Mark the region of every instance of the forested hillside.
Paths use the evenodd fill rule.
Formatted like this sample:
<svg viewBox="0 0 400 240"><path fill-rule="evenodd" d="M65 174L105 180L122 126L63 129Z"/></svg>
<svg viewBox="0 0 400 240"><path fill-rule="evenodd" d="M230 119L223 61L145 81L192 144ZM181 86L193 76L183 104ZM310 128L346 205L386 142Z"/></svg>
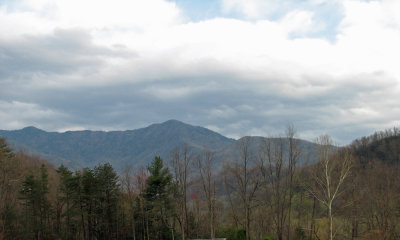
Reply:
<svg viewBox="0 0 400 240"><path fill-rule="evenodd" d="M396 128L356 140L347 147L335 148L329 136L320 136L314 145L317 162L301 165L305 152L309 152L294 135L294 129L289 127L286 136L281 138L267 139L261 144L250 137L243 138L236 142L235 154L224 160L221 168L215 168L216 163L215 153L205 150L198 152L185 145L175 149L167 160L156 156L147 166L127 165L119 176L111 165L106 163L75 171L63 166L56 168L44 160L21 153L13 153L4 140L0 139L0 239L171 239L226 238L230 240L251 239L371 239L398 239L400 235L400 197L398 193L400 188L398 150L400 133Z"/></svg>
<svg viewBox="0 0 400 240"><path fill-rule="evenodd" d="M148 127L135 130L103 132L105 131L70 131L62 133L52 132L48 132L32 127L28 127L21 130L9 131L0 130L0 137L4 137L17 148L40 155L58 166L62 164L71 168L76 169L87 167L93 167L101 163L111 163L116 169L121 170L123 166L129 163L135 165L147 165L156 154L164 158L168 158L170 153L174 148L186 145L190 146L193 151L200 152L205 148L215 151L222 149L230 145L234 140L202 127L196 127L174 120L170 120L160 124L153 124Z"/></svg>
<svg viewBox="0 0 400 240"><path fill-rule="evenodd" d="M180 122L176 120L170 120L163 123L151 125L145 128L135 130L106 132L102 131L70 131L62 133L44 131L33 127L29 127L19 130L10 131L0 130L0 137L6 138L8 142L12 144L15 149L21 149L27 153L40 156L57 166L63 165L75 170L86 167L93 167L99 164L110 163L119 173L127 163L136 166L144 166L151 162L155 155L162 157L164 159L169 159L172 151L176 148L186 145L191 148L191 151L198 154L207 149L215 153L215 157L219 167L223 160L229 158L233 158L236 154L236 140L228 138L220 134L205 128L191 125ZM315 150L313 143L303 140L299 140L305 153L301 158L301 162L316 161ZM252 143L253 150L258 150L260 146L267 139L260 137L253 137Z"/></svg>

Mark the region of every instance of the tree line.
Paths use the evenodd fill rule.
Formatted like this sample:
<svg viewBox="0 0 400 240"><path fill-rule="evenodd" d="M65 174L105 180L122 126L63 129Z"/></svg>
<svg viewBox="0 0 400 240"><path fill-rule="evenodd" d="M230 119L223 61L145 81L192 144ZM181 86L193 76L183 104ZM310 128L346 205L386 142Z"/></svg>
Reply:
<svg viewBox="0 0 400 240"><path fill-rule="evenodd" d="M73 171L64 166L56 168L41 158L19 152L15 154L4 139L0 139L0 239L132 239L136 240L171 239L225 238L234 240L249 239L275 240L352 239L400 239L400 184L398 172L400 133L396 128L356 140L348 146L339 148L334 146L331 138L325 134L315 141L316 162L299 164L300 159L305 159L306 152L299 144L294 127L289 126L282 137L266 139L263 143L255 143L253 138L247 137L238 140L236 156L218 164L214 153L206 149L200 153L193 152L189 146L178 147L172 151L168 159L154 158L148 166L126 165L119 175L109 163Z"/></svg>

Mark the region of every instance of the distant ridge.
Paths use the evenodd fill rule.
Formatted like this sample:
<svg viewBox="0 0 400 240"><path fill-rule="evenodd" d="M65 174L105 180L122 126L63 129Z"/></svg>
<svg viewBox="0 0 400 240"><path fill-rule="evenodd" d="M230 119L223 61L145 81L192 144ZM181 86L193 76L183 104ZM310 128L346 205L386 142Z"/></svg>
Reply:
<svg viewBox="0 0 400 240"><path fill-rule="evenodd" d="M155 156L160 156L167 161L170 157L170 153L174 148L181 147L185 145L189 146L194 153L198 153L205 148L214 152L216 157L217 165L221 165L224 160L234 158L240 155L238 152L238 142L242 141L229 138L203 127L190 125L176 120L169 120L165 122L153 124L147 127L134 130L118 131L109 131L111 132L86 130L80 131L67 131L62 133L54 132L47 132L31 126L18 130L7 131L5 130L0 130L0 137L4 137L16 149L22 149L26 152L32 154L39 155L58 166L62 164L74 169L86 167L92 167L101 163L109 162L119 171L127 164L146 166ZM302 164L315 161L315 146L313 143L299 139L299 145L304 151L299 163ZM262 143L267 138L259 137L251 137L251 150L256 153L262 147ZM270 139L275 142L278 139Z"/></svg>
<svg viewBox="0 0 400 240"><path fill-rule="evenodd" d="M159 155L164 158L168 158L170 153L174 148L186 145L190 146L194 151L199 151L205 147L213 151L218 151L226 147L235 141L220 134L205 128L191 125L175 120L169 120L162 123L153 124L147 127L134 130L103 132L105 131L69 131L61 133L53 132L47 132L31 126L18 130L14 130L10 131L0 130L0 137L4 137L16 148L40 155L57 165L64 164L73 168L88 167L92 167L100 163L109 162L114 165L117 169L128 163L135 165L141 164L144 165L151 161L155 155Z"/></svg>

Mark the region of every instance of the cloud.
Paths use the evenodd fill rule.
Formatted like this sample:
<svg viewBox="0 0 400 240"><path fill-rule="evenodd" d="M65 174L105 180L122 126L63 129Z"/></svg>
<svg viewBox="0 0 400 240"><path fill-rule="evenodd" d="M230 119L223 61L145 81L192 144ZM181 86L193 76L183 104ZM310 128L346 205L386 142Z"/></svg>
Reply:
<svg viewBox="0 0 400 240"><path fill-rule="evenodd" d="M286 28L286 31L292 34L299 34L306 33L310 31L311 31L313 14L311 12L303 11L291 11L281 20L281 24Z"/></svg>
<svg viewBox="0 0 400 240"><path fill-rule="evenodd" d="M161 0L150 0L146 1L134 0L117 0L113 1L101 0L89 0L85 1L71 0L60 0L56 1L50 0L20 0L22 1L6 2L2 8L2 13L10 15L11 19L20 17L23 22L29 24L34 24L37 28L36 22L33 23L25 22L23 17L31 17L31 19L50 20L55 24L47 26L72 27L80 27L93 29L112 28L132 28L136 27L145 29L152 28L160 28L175 22L179 19L179 10L174 3L168 2Z"/></svg>
<svg viewBox="0 0 400 240"><path fill-rule="evenodd" d="M342 0L286 0L220 0L222 7L222 11L228 16L233 16L252 21L263 20L267 19L272 21L287 20L297 20L295 21L291 21L290 25L300 27L303 31L293 33L291 37L295 38L300 37L315 37L328 39L333 42L337 33L338 33L337 28L343 17L343 7Z"/></svg>
<svg viewBox="0 0 400 240"><path fill-rule="evenodd" d="M1 129L12 129L33 125L49 130L84 129L131 129L170 119L179 119L196 125L209 126L232 138L247 135L274 135L283 132L286 124L294 123L301 137L312 138L326 132L334 136L338 142L343 143L376 130L397 125L400 118L399 99L400 63L400 21L398 15L400 5L395 1L359 1L353 0L333 1L286 1L278 7L276 1L252 1L227 0L222 1L225 12L241 12L248 17L218 17L195 22L184 21L182 10L174 3L160 0L138 1L41 1L22 1L0 5L0 72ZM334 25L329 25L331 20L321 20L321 13L331 6L335 6ZM334 26L333 37L319 36L328 26ZM268 5L273 10L265 15L260 11Z"/></svg>
<svg viewBox="0 0 400 240"><path fill-rule="evenodd" d="M25 123L30 123L36 126L45 128L54 127L52 123L54 121L59 121L65 117L63 113L57 112L51 109L45 108L37 104L28 102L23 102L13 101L9 102L0 100L0 126L7 126L8 129L15 129L28 126Z"/></svg>

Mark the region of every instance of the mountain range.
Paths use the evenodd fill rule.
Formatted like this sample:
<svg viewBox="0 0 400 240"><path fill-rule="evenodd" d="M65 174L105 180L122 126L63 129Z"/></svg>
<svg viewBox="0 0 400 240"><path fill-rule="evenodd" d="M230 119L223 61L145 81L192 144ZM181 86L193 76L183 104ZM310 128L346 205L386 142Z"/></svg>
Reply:
<svg viewBox="0 0 400 240"><path fill-rule="evenodd" d="M170 120L165 122L151 125L141 129L121 131L69 131L61 133L55 132L47 132L34 127L27 127L20 130L0 130L0 137L6 138L9 143L14 149L23 151L29 154L39 155L57 166L63 164L73 169L78 169L84 167L92 167L98 164L108 162L112 164L117 170L121 170L126 164L139 165L146 165L156 156L160 156L164 159L169 159L171 153L174 149L187 145L193 153L199 153L205 149L208 149L215 153L217 163L221 164L223 160L238 157L238 143L241 139L237 140L227 137L203 127L194 126L175 120ZM300 162L311 161L315 161L315 144L304 140L299 139L299 146L303 152ZM259 137L250 137L251 149L255 152L259 149L262 143L267 138ZM279 139L271 139L276 142Z"/></svg>

